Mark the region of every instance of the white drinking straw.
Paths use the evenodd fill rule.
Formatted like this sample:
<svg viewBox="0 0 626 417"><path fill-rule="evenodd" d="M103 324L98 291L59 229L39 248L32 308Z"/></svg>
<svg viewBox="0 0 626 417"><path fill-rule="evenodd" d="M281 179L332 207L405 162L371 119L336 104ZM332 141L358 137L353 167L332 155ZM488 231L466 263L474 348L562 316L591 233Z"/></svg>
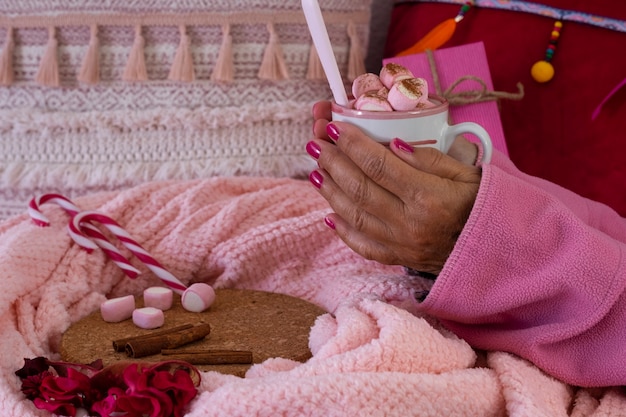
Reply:
<svg viewBox="0 0 626 417"><path fill-rule="evenodd" d="M302 0L302 6L312 39L316 49L328 81L336 103L342 106L348 106L348 99L333 50L330 41L320 8L317 0Z"/></svg>

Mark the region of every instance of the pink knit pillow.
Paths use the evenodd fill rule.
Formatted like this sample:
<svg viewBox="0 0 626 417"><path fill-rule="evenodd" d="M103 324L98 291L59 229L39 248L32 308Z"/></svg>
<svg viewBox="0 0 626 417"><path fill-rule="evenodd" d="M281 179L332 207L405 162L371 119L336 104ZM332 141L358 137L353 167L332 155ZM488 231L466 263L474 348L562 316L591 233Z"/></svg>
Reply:
<svg viewBox="0 0 626 417"><path fill-rule="evenodd" d="M172 2L165 0L112 0L105 6L94 0L83 0L66 7L53 0L33 2L6 0L0 6L0 128L0 219L24 210L29 199L36 194L55 191L71 197L93 191L117 189L153 180L184 179L221 175L304 176L313 167L303 148L311 133L310 106L316 101L332 96L314 50L298 0L232 0ZM363 68L369 32L370 2L358 0L320 1L340 68L347 83Z"/></svg>

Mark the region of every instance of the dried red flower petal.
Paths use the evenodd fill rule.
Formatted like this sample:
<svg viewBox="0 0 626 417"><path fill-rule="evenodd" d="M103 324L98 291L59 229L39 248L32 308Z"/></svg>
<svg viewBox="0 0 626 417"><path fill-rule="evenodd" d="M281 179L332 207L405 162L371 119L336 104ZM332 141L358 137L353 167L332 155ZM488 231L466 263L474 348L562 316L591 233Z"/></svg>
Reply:
<svg viewBox="0 0 626 417"><path fill-rule="evenodd" d="M75 417L76 413L76 408L73 404L69 403L62 403L52 402L46 401L41 398L35 398L33 401L37 408L46 410L52 413L61 416Z"/></svg>
<svg viewBox="0 0 626 417"><path fill-rule="evenodd" d="M108 390L107 394L108 395L101 400L94 403L91 408L91 411L96 413L102 416L108 416L113 413L120 411L117 405L117 399L124 395L124 390L118 387L113 387Z"/></svg>
<svg viewBox="0 0 626 417"><path fill-rule="evenodd" d="M37 357L33 359L24 358L24 366L14 373L21 379L24 379L30 376L38 375L45 371L48 371L49 367L48 360L44 357Z"/></svg>
<svg viewBox="0 0 626 417"><path fill-rule="evenodd" d="M173 405L169 396L156 390L152 389L125 395L118 399L117 403L120 410L129 413L126 415L133 417L141 417L145 416L154 417L168 417L172 416L173 410Z"/></svg>
<svg viewBox="0 0 626 417"><path fill-rule="evenodd" d="M51 373L47 371L44 371L38 374L25 377L22 382L21 390L24 394L29 400L33 400L41 396L40 388L42 381L46 376L51 375Z"/></svg>
<svg viewBox="0 0 626 417"><path fill-rule="evenodd" d="M182 417L188 404L197 394L196 386L200 383L200 375L196 368L187 363L175 361L163 362L149 366L136 363L121 363L102 369L101 362L85 365L62 362L51 362L44 358L36 358L32 360L25 359L25 366L15 373L22 379L22 391L38 408L47 410L58 415L75 416L78 408L84 408L91 414L98 414L102 417L119 414L128 417Z"/></svg>
<svg viewBox="0 0 626 417"><path fill-rule="evenodd" d="M197 394L197 390L192 381L188 373L182 370L177 370L172 374L169 372L161 371L156 373L152 381L152 386L160 391L168 394L172 400L174 407L174 417L182 417L186 406Z"/></svg>
<svg viewBox="0 0 626 417"><path fill-rule="evenodd" d="M42 397L47 400L54 400L59 401L63 400L67 401L71 401L78 397L82 400L84 397L84 393L89 392L90 386L90 378L82 373L69 368L67 377L56 376L50 375L43 380L41 386L41 391Z"/></svg>

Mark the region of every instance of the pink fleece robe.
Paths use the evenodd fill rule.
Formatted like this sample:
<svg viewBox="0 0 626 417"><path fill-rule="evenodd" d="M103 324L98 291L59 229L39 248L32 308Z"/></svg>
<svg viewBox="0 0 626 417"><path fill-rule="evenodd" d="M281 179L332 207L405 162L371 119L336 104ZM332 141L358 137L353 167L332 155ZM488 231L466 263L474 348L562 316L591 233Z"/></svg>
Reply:
<svg viewBox="0 0 626 417"><path fill-rule="evenodd" d="M601 386L626 385L626 292L626 266L624 260L626 245L626 221L610 208L584 198L546 181L523 174L503 155L496 153L491 164L483 166L481 186L472 213L451 255L427 297L418 307L423 312L438 317L451 330L476 348L511 352L529 360L553 376L572 384L582 386Z"/></svg>

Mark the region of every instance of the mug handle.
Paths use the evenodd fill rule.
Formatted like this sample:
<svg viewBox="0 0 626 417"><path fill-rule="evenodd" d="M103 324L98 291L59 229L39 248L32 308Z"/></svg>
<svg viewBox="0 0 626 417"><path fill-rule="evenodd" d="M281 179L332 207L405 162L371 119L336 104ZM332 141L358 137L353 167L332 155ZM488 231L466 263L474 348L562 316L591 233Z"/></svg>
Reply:
<svg viewBox="0 0 626 417"><path fill-rule="evenodd" d="M450 125L445 133L451 144L455 137L464 133L469 133L474 135L479 138L483 148L483 154L481 160L481 162L485 164L490 162L491 160L493 148L492 142L488 133L483 127L476 123L470 122L464 122L453 125Z"/></svg>

